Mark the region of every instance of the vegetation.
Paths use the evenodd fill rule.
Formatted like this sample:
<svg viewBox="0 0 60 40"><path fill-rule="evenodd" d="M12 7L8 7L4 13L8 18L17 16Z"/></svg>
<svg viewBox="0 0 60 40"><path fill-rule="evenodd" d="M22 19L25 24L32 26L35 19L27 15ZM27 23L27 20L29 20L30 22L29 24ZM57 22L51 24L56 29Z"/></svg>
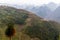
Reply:
<svg viewBox="0 0 60 40"><path fill-rule="evenodd" d="M53 26L48 22L47 21L39 22L34 19L32 22L32 26L29 26L26 28L24 33L28 35L32 38L35 38L36 37L40 39L41 40L58 40L59 34L59 33L56 29L52 28L55 26Z"/></svg>
<svg viewBox="0 0 60 40"><path fill-rule="evenodd" d="M43 18L41 18L32 13L22 9L17 9L12 7L7 7L7 6L0 6L0 40L8 40L8 38L5 36L12 37L12 40L60 40L59 38L59 31L60 31L60 28L59 29L57 27L59 27L60 25L59 23L56 24L56 22L53 22L53 21L46 21L46 20L44 20ZM15 28L15 32L10 31ZM15 33L14 37L12 37L13 35ZM59 25L59 26L56 26ZM10 32L11 32L11 35ZM57 30L58 29L58 30ZM12 33L13 33L13 34Z"/></svg>
<svg viewBox="0 0 60 40"><path fill-rule="evenodd" d="M8 22L8 27L5 32L5 35L11 40L12 36L16 35L15 34L15 30L13 25L15 25L11 23L13 22L9 23Z"/></svg>

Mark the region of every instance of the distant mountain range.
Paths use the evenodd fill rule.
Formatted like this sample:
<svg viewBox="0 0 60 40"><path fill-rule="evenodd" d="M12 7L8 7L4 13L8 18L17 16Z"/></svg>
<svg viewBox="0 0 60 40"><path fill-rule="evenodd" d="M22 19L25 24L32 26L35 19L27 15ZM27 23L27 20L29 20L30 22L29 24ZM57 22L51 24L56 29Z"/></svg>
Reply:
<svg viewBox="0 0 60 40"><path fill-rule="evenodd" d="M60 5L56 4L52 2L51 3L45 4L44 4L41 6L28 5L19 5L7 4L1 4L0 2L0 5L10 6L15 7L19 9L24 9L30 11L43 18L50 20L54 20L58 22L60 22Z"/></svg>

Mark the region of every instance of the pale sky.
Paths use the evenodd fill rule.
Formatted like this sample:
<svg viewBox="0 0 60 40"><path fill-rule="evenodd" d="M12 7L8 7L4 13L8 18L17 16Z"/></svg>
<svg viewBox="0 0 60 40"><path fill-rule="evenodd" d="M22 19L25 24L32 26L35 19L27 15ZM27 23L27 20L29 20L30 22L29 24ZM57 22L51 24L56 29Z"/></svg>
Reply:
<svg viewBox="0 0 60 40"><path fill-rule="evenodd" d="M46 4L50 2L53 2L58 4L59 2L60 4L60 0L0 0L0 3L4 3L11 4L16 4L21 5L22 4L33 5L39 5Z"/></svg>

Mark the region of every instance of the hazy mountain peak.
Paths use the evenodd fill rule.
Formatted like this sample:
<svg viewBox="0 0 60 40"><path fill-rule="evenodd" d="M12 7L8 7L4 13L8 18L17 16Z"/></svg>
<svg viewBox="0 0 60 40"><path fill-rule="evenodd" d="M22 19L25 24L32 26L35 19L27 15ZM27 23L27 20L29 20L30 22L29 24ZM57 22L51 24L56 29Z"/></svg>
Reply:
<svg viewBox="0 0 60 40"><path fill-rule="evenodd" d="M53 11L58 7L58 5L52 2L51 2L47 4L47 7L51 8L49 9Z"/></svg>

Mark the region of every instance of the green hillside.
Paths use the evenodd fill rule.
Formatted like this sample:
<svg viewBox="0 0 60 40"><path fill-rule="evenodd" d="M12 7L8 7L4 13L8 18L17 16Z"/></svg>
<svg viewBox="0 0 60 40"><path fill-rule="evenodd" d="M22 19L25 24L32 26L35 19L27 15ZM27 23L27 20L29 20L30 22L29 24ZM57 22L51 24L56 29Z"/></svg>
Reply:
<svg viewBox="0 0 60 40"><path fill-rule="evenodd" d="M53 21L49 21L45 20L44 19L37 16L31 12L25 11L27 10L13 8L13 7L4 6L0 6L0 40L9 40L8 37L6 37L5 33L7 26L8 23L13 23L14 25L14 27L16 31L15 36L12 37L12 40L60 40L59 38L59 34L60 28L58 27L60 26L59 23L56 24L56 22L54 23ZM57 31L57 29L58 29L58 30ZM58 26L58 25L59 25L59 26Z"/></svg>

